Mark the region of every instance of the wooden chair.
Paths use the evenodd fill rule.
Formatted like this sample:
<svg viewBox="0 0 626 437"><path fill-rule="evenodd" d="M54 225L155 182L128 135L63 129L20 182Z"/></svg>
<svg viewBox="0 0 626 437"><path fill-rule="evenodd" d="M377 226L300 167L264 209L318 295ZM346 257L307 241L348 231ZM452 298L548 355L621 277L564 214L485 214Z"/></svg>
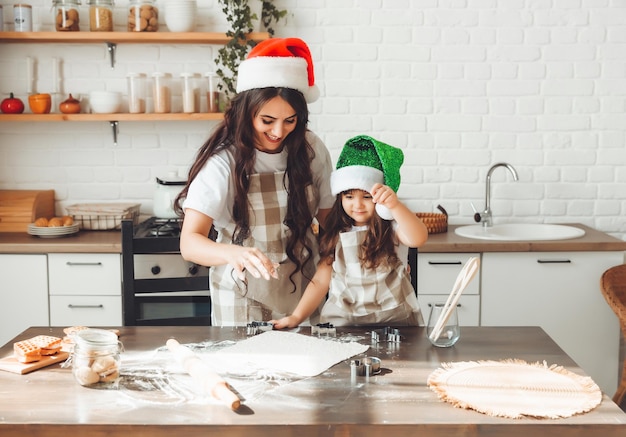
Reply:
<svg viewBox="0 0 626 437"><path fill-rule="evenodd" d="M601 291L607 302L619 319L622 333L626 339L626 263L606 269L601 278ZM613 397L613 401L626 412L626 360L625 358L620 382L616 392Z"/></svg>

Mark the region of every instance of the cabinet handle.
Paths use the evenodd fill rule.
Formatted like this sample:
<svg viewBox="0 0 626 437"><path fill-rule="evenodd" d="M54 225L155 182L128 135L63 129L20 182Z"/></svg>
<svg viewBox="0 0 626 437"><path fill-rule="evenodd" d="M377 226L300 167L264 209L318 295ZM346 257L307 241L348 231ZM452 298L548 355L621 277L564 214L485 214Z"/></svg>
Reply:
<svg viewBox="0 0 626 437"><path fill-rule="evenodd" d="M460 261L428 261L428 264L431 265L462 265L462 262Z"/></svg>
<svg viewBox="0 0 626 437"><path fill-rule="evenodd" d="M455 306L460 307L462 306L461 303L456 303L458 304ZM428 305L427 303L428 307L432 307L432 303L428 303Z"/></svg>
<svg viewBox="0 0 626 437"><path fill-rule="evenodd" d="M68 308L74 309L75 308L104 308L104 306L103 304L93 305L80 305L68 304Z"/></svg>
<svg viewBox="0 0 626 437"><path fill-rule="evenodd" d="M557 260L550 260L538 259L537 262L541 264L560 263L571 263L571 260L567 259Z"/></svg>
<svg viewBox="0 0 626 437"><path fill-rule="evenodd" d="M66 265L71 266L102 266L102 262L66 262Z"/></svg>

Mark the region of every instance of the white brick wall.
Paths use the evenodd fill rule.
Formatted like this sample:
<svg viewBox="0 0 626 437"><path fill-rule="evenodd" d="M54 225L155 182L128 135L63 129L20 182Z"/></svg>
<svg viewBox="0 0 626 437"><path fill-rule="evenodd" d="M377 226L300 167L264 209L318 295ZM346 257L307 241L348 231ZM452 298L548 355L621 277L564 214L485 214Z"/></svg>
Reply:
<svg viewBox="0 0 626 437"><path fill-rule="evenodd" d="M324 139L335 159L345 141L353 135L368 134L404 149L406 157L400 194L416 211L432 211L439 203L449 210L451 223L470 223L472 214L470 202L482 208L487 168L501 160L515 165L521 180L515 184L504 170L493 173L492 204L495 221L580 222L626 240L626 1L622 0L367 0L277 0L277 4L290 10L287 20L277 27L277 36L298 36L306 40L312 49L322 98L311 106L311 128ZM213 124L205 122L120 123L119 144L114 147L108 123L0 123L0 189L56 189L59 213L68 202L125 200L142 202L142 212L151 214L154 178L172 169L184 173ZM1 44L0 49L0 93L4 96L12 91L26 100L26 55L36 59L37 91L50 91L52 57L61 59L64 93L84 94L93 89L126 90L125 77L128 71L183 73L212 71L216 46L118 44L116 69L111 70L105 45L67 45ZM200 0L200 31L222 31L224 20L214 0ZM36 29L52 30L52 15L48 0L32 0ZM125 0L117 0L116 30L125 28ZM9 30L13 3L3 0L5 29ZM81 16L83 30L88 28L86 11Z"/></svg>

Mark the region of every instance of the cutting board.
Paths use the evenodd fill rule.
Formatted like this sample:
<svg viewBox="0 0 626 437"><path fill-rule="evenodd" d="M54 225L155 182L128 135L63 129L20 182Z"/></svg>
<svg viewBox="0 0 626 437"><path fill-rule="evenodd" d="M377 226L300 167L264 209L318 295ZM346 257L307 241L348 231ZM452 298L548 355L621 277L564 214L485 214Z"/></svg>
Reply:
<svg viewBox="0 0 626 437"><path fill-rule="evenodd" d="M26 374L39 369L45 367L58 363L62 363L69 356L68 352L61 351L53 355L42 357L42 359L38 361L29 363L20 363L14 356L10 356L0 359L0 370L3 370L19 374Z"/></svg>

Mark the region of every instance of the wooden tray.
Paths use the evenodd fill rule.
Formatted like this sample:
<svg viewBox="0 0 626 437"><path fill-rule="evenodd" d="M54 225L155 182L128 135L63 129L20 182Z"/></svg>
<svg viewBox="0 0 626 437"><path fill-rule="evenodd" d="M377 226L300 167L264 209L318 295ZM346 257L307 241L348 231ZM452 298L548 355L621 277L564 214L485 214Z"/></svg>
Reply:
<svg viewBox="0 0 626 437"><path fill-rule="evenodd" d="M69 352L60 351L53 355L42 357L42 359L38 361L30 363L20 363L14 356L10 356L0 359L0 370L3 370L19 374L26 374L39 369L45 367L58 363L61 363L66 360L69 355Z"/></svg>

